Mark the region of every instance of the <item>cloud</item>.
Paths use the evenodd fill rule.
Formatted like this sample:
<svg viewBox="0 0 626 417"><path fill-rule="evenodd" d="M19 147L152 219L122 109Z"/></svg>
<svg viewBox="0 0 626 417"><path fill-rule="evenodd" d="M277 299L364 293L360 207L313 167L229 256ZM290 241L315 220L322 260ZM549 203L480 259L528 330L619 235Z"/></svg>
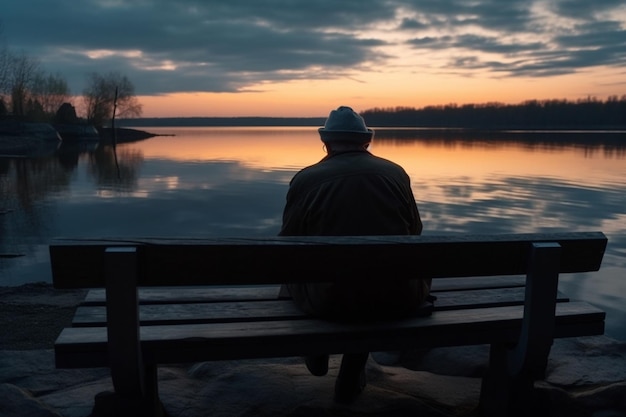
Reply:
<svg viewBox="0 0 626 417"><path fill-rule="evenodd" d="M422 57L431 54L445 56L445 62L419 63L433 71L452 71L469 75L476 71L487 72L499 77L519 76L539 77L576 72L594 66L626 66L626 8L620 0L593 2L586 0L547 1L447 0L412 1L408 0L323 0L311 2L272 0L207 1L193 0L85 0L80 2L65 0L8 0L0 17L8 46L39 59L47 71L61 74L67 78L74 93L80 93L88 72L117 70L131 78L139 95L156 95L174 92L230 92L247 91L268 83L304 79L335 79L349 76L357 71L375 71L408 54L398 47L410 48Z"/></svg>

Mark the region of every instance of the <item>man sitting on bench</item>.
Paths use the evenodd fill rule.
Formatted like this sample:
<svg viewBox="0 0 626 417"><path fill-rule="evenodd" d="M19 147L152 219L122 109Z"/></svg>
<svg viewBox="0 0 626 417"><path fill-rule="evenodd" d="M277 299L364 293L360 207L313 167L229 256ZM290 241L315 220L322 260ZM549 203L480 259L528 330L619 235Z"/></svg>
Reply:
<svg viewBox="0 0 626 417"><path fill-rule="evenodd" d="M374 132L367 127L362 117L348 107L342 106L331 112L319 134L327 152L326 156L317 163L301 170L291 180L283 215L281 236L323 236L416 235L422 232L422 224L408 175L402 167L388 160L375 156L368 151ZM307 314L334 321L366 321L397 318L415 314L429 294L431 280L421 280L414 277L398 280L381 277L380 281L364 282L357 286L350 283L318 283L288 284L287 288L295 304ZM365 387L365 366L370 352L344 354L335 386L335 401L345 403L354 401ZM306 357L306 366L313 375L322 376L327 374L329 355Z"/></svg>

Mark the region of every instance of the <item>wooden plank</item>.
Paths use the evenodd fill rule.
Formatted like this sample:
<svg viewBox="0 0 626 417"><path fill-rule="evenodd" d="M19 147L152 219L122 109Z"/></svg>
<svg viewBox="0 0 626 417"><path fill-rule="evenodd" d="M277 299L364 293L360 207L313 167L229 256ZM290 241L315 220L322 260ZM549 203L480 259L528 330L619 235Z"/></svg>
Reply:
<svg viewBox="0 0 626 417"><path fill-rule="evenodd" d="M140 306L140 320L142 325L149 325L206 323L242 321L263 321L285 319L303 319L307 317L288 299L286 300L228 301L204 303L184 303L180 304L170 303L145 304ZM435 311L473 308L482 308L524 304L524 287L515 287L500 289L486 289L466 291L449 291L437 293L437 299L434 304ZM73 327L106 326L106 310L104 306L90 306L78 306L72 323ZM560 293L557 302L567 302L568 298Z"/></svg>
<svg viewBox="0 0 626 417"><path fill-rule="evenodd" d="M55 288L94 288L103 286L103 249L112 246L138 246L142 264L139 280L140 286L151 286L259 284L345 280L361 281L413 277L464 277L526 274L530 247L533 242L557 242L562 248L560 272L582 272L599 270L608 239L600 232L576 232L569 233L485 235L405 236L325 237L281 237L189 239L141 239L72 241L58 242L49 246Z"/></svg>
<svg viewBox="0 0 626 417"><path fill-rule="evenodd" d="M522 305L493 308L447 311L442 311L427 317L368 324L356 324L338 323L312 319L292 321L247 322L161 326L146 326L141 328L142 349L148 362L155 363L174 363L212 360L298 356L309 354L396 350L444 346L498 343L516 343L524 314ZM65 328L55 343L57 366L63 368L108 366L106 329L101 327L87 328ZM554 337L586 336L603 334L605 313L583 301L557 304Z"/></svg>
<svg viewBox="0 0 626 417"><path fill-rule="evenodd" d="M164 304L155 304L141 305L140 310L141 325L185 324L198 323L207 323L245 321L262 321L305 318L305 315L289 300L275 300L271 301L259 301L208 303ZM73 327L106 326L106 309L102 306L83 306L77 308L72 324Z"/></svg>
<svg viewBox="0 0 626 417"><path fill-rule="evenodd" d="M247 285L225 286L216 286L210 285L182 287L139 287L139 295L140 303L147 304L169 303L173 300L180 303L191 302L212 302L226 300L275 300L281 286L274 284L251 286ZM502 288L521 287L525 285L526 276L511 275L513 276L499 276L456 278L449 278L433 279L432 286L432 292L481 289L486 288L497 289ZM80 303L84 305L103 305L106 301L104 288L93 288L87 291L86 298Z"/></svg>
<svg viewBox="0 0 626 417"><path fill-rule="evenodd" d="M525 287L514 287L510 288L468 290L456 291L436 292L437 299L435 301L435 311L452 310L471 308L484 308L514 305L522 305L525 301ZM556 302L560 303L569 301L569 297L559 291L556 298Z"/></svg>
<svg viewBox="0 0 626 417"><path fill-rule="evenodd" d="M278 295L280 286L276 285L267 285L269 286L241 287L243 286L233 287L202 286L194 287L157 287L139 288L139 300L141 304L160 304L183 303L204 303L234 301L251 301L276 300ZM105 291L101 289L92 289L88 291L85 299L80 305L104 305L106 301Z"/></svg>
<svg viewBox="0 0 626 417"><path fill-rule="evenodd" d="M275 285L253 286L233 286L227 287L209 286L187 287L151 287L139 289L139 299L141 304L182 303L217 302L230 301L275 300L281 286ZM498 276L494 277L452 278L434 280L432 284L432 292L437 293L443 291L454 291L464 289L468 290L481 289L493 289L517 287L523 287L525 283L525 276ZM106 300L104 289L90 289L81 305L104 305Z"/></svg>
<svg viewBox="0 0 626 417"><path fill-rule="evenodd" d="M521 275L512 275L508 276L496 276L457 278L451 278L433 279L431 288L432 292L438 293L444 291L472 290L477 289L497 289L504 288L521 287L525 286L526 281L526 277Z"/></svg>

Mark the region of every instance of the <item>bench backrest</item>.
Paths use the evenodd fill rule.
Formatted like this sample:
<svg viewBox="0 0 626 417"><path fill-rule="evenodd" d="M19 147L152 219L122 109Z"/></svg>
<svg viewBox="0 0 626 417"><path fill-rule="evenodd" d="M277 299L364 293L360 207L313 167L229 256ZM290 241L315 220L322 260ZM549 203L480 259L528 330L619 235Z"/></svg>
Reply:
<svg viewBox="0 0 626 417"><path fill-rule="evenodd" d="M84 240L58 239L50 245L50 252L54 287L59 288L90 288L105 287L105 249L136 247L137 286L219 285L240 284L270 284L292 282L375 279L382 277L419 277L423 278L519 275L528 273L532 245L538 243L557 243L560 247L559 273L595 271L599 270L607 242L606 236L600 232L574 232L570 233L474 235L416 236L250 237L218 237L203 239L157 239L153 238Z"/></svg>

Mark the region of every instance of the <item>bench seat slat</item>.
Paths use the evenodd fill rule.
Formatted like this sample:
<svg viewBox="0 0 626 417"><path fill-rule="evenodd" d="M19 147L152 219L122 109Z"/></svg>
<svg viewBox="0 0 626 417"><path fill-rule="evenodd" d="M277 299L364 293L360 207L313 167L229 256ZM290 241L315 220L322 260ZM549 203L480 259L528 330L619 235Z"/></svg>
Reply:
<svg viewBox="0 0 626 417"><path fill-rule="evenodd" d="M160 304L140 305L140 320L142 325L188 324L195 323L207 323L245 321L264 321L282 319L296 319L305 317L290 300L274 300L270 301L249 301L221 303L214 302L208 303ZM106 308L102 306L83 306L77 308L72 325L76 327L95 326L106 326Z"/></svg>
<svg viewBox="0 0 626 417"><path fill-rule="evenodd" d="M425 347L499 343L515 343L519 334L523 312L522 305L492 308L436 312L433 316L370 324L354 324L336 323L313 319L258 322L248 322L154 326L142 326L140 331L145 360L161 363L179 363L183 358L187 362L208 359L214 360L292 356L329 352L334 353L342 352L396 350L400 347L407 349ZM65 328L55 343L57 366L62 368L107 366L106 328L102 327L87 328ZM603 334L605 313L595 307L583 302L557 303L555 337L568 337L574 334L578 336Z"/></svg>
<svg viewBox="0 0 626 417"><path fill-rule="evenodd" d="M186 324L243 321L264 321L282 319L302 319L307 317L288 299L283 300L243 301L229 301L202 303L179 303L172 298L171 304L149 304L140 306L140 319L142 325ZM473 290L467 291L456 291L436 292L435 311L515 305L524 304L525 289L518 287L513 288ZM74 327L101 326L106 326L106 308L102 306L82 306L77 308L72 324ZM556 301L561 302L569 301L567 297L561 294ZM230 295L237 293L233 291Z"/></svg>
<svg viewBox="0 0 626 417"><path fill-rule="evenodd" d="M236 287L152 287L138 289L139 303L144 304L196 303L201 302L248 301L275 300L279 292L280 286L276 285L267 285L269 286L245 287L240 286ZM81 305L105 305L106 301L105 289L90 289L87 294Z"/></svg>

